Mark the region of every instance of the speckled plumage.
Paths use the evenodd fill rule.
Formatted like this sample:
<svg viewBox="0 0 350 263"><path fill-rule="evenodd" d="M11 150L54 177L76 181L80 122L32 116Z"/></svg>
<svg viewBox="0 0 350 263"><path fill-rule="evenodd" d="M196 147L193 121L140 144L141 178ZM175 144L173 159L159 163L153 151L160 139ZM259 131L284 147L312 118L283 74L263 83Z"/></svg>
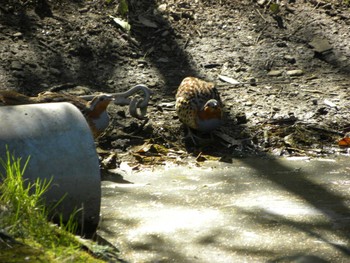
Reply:
<svg viewBox="0 0 350 263"><path fill-rule="evenodd" d="M204 81L193 77L187 77L181 82L176 95L176 111L180 121L190 128L204 132L209 132L220 126L222 123L222 109L223 105L218 91L213 83Z"/></svg>

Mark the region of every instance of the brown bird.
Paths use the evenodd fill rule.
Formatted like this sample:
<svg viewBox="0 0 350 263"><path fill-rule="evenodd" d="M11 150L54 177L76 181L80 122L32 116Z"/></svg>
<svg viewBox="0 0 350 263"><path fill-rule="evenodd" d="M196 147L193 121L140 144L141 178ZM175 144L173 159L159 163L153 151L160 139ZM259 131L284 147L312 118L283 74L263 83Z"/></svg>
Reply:
<svg viewBox="0 0 350 263"><path fill-rule="evenodd" d="M109 125L109 120L110 122L109 116L107 110L107 108L110 102L114 100L115 99L111 96L106 94L101 94L103 95L98 95L93 98L92 100L87 103L85 108L82 112L87 120L95 138L97 138Z"/></svg>
<svg viewBox="0 0 350 263"><path fill-rule="evenodd" d="M88 102L83 99L70 94L63 93L49 92L40 93L37 97L31 97L12 91L4 90L0 90L0 105L18 105L29 104L42 103L63 102L67 102L71 103L77 107L83 114L87 121L89 125L94 137L96 138L108 127L109 123L109 117L107 112L107 108L110 102L114 100L114 97L104 94L95 96L92 100Z"/></svg>
<svg viewBox="0 0 350 263"><path fill-rule="evenodd" d="M189 128L203 132L208 133L219 127L222 123L223 115L223 105L218 91L213 83L204 81L193 77L186 77L181 83L177 91L175 108L180 121ZM193 140L191 130L189 130L191 136Z"/></svg>

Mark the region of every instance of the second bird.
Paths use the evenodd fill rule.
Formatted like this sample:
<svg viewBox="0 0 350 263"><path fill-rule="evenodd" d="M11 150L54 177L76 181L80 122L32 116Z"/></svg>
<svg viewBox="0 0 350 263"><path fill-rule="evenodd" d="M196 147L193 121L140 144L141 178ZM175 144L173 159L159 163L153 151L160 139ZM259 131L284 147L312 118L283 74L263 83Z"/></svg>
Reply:
<svg viewBox="0 0 350 263"><path fill-rule="evenodd" d="M218 91L213 83L204 81L200 79L192 77L187 77L181 82L176 95L176 111L180 121L188 127L195 130L208 133L217 128L222 124L223 118L223 105Z"/></svg>

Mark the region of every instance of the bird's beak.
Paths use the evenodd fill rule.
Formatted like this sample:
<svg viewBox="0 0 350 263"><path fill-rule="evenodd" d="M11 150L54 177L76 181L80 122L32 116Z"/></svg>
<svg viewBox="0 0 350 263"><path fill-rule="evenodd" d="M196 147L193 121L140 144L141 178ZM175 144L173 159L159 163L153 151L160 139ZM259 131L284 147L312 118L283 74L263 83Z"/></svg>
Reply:
<svg viewBox="0 0 350 263"><path fill-rule="evenodd" d="M111 101L115 101L115 97L111 95L109 97L108 95L108 99L111 103Z"/></svg>

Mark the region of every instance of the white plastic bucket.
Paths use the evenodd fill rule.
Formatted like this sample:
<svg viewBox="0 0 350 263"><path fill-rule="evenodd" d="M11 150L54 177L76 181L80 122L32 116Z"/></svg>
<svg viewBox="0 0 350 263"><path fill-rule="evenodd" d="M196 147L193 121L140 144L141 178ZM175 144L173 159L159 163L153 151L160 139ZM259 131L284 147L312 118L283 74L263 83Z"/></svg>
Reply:
<svg viewBox="0 0 350 263"><path fill-rule="evenodd" d="M61 213L64 220L68 219L71 213L78 209L83 209L78 214L83 231L93 231L97 226L99 219L101 196L101 186L99 164L94 142L90 129L84 117L76 107L69 103L48 103L40 104L0 107L0 158L6 159L6 146L15 157L22 157L22 165L30 155L30 159L24 177L32 182L39 178L48 180L52 179L51 187L45 196L47 205L52 205L66 195L62 202L55 211ZM2 166L0 172L4 174Z"/></svg>

